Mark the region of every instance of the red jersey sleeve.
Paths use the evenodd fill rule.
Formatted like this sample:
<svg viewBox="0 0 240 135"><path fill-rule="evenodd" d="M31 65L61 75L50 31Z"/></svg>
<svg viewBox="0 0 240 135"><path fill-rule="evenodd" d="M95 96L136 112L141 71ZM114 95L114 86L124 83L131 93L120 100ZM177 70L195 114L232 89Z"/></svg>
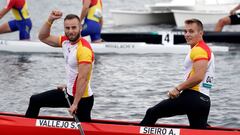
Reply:
<svg viewBox="0 0 240 135"><path fill-rule="evenodd" d="M62 43L66 40L68 40L66 36L60 36L59 39L59 46L62 47Z"/></svg>
<svg viewBox="0 0 240 135"><path fill-rule="evenodd" d="M16 0L7 0L7 6L6 4L5 9L9 9L8 10L12 9L12 8L15 4Z"/></svg>

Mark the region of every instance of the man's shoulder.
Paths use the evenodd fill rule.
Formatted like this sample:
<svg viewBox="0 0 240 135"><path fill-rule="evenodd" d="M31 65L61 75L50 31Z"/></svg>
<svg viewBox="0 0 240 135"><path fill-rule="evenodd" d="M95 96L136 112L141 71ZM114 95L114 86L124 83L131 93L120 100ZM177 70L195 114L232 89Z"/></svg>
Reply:
<svg viewBox="0 0 240 135"><path fill-rule="evenodd" d="M90 43L85 39L83 38L81 38L81 41L83 46L88 48L92 50Z"/></svg>
<svg viewBox="0 0 240 135"><path fill-rule="evenodd" d="M212 52L210 48L204 41L200 41L198 47L199 47L208 53L211 53Z"/></svg>
<svg viewBox="0 0 240 135"><path fill-rule="evenodd" d="M193 60L207 58L205 59L210 59L211 57L211 50L207 44L203 41L200 41L197 46L193 47L191 51L190 56Z"/></svg>
<svg viewBox="0 0 240 135"><path fill-rule="evenodd" d="M18 8L23 7L26 2L25 0L7 0L7 4L5 8L10 9L14 7L16 8L17 7Z"/></svg>
<svg viewBox="0 0 240 135"><path fill-rule="evenodd" d="M7 0L7 5L6 3L5 9L11 9L14 5L16 2L16 0Z"/></svg>
<svg viewBox="0 0 240 135"><path fill-rule="evenodd" d="M68 36L59 36L60 44L61 44L66 41L69 41L67 37Z"/></svg>
<svg viewBox="0 0 240 135"><path fill-rule="evenodd" d="M81 41L86 44L90 44L86 39L82 38L81 37Z"/></svg>

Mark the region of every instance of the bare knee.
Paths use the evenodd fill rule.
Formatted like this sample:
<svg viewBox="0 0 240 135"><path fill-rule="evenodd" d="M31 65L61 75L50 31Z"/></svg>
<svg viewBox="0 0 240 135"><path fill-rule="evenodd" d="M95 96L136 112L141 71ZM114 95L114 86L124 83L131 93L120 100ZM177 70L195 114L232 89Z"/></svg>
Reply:
<svg viewBox="0 0 240 135"><path fill-rule="evenodd" d="M101 39L96 40L92 41L94 43L101 43L105 42Z"/></svg>
<svg viewBox="0 0 240 135"><path fill-rule="evenodd" d="M37 95L32 95L30 98L30 104L35 105L37 105L39 103L39 99Z"/></svg>
<svg viewBox="0 0 240 135"><path fill-rule="evenodd" d="M5 24L0 25L0 35L2 33L6 33L11 32L11 30L8 23L3 23Z"/></svg>
<svg viewBox="0 0 240 135"><path fill-rule="evenodd" d="M146 114L149 116L155 116L155 113L157 112L155 112L153 107L149 108L146 112Z"/></svg>
<svg viewBox="0 0 240 135"><path fill-rule="evenodd" d="M215 28L215 31L219 32L222 31L222 30L225 25L229 25L231 22L231 21L230 17L226 17L219 19L219 20Z"/></svg>

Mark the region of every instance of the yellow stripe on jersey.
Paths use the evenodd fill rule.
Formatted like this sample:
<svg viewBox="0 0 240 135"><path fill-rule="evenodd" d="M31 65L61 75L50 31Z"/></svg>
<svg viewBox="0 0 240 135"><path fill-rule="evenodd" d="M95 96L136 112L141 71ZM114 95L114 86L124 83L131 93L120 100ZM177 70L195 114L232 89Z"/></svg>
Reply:
<svg viewBox="0 0 240 135"><path fill-rule="evenodd" d="M78 63L92 63L93 57L92 59L93 55L92 50L85 46L83 46L81 40L79 43L78 41L77 54L77 59Z"/></svg>
<svg viewBox="0 0 240 135"><path fill-rule="evenodd" d="M30 18L30 15L29 15L27 3L25 3L23 7L20 11L18 9L12 8L12 12L15 17L16 20L21 20Z"/></svg>
<svg viewBox="0 0 240 135"><path fill-rule="evenodd" d="M100 20L102 17L102 7L101 2L102 1L98 0L97 4L89 8L88 14L87 17L89 20L94 20L92 21L100 22Z"/></svg>
<svg viewBox="0 0 240 135"><path fill-rule="evenodd" d="M83 95L83 99L85 97L89 97L89 82L90 82L89 80L91 80L92 68L93 57L92 53L93 54L91 50L87 47L82 45L82 42L80 41L78 42L77 53L77 59L78 63L86 63L91 64L91 70L88 74L87 81L88 79L88 81L86 89Z"/></svg>
<svg viewBox="0 0 240 135"><path fill-rule="evenodd" d="M91 66L91 70L88 75L87 77L88 83L87 81L86 89L82 97L85 98L85 97L89 97L89 84L91 79L92 73L92 64Z"/></svg>
<svg viewBox="0 0 240 135"><path fill-rule="evenodd" d="M200 88L199 84L195 86L190 89L197 91L200 91Z"/></svg>
<svg viewBox="0 0 240 135"><path fill-rule="evenodd" d="M205 50L201 47L197 45L196 46L192 48L190 55L190 60L191 58L192 62L194 62L198 60L208 59L208 55L206 51L207 50ZM190 77L195 74L195 72L193 68L192 69L189 74L189 78ZM198 91L199 91L199 84L191 88L192 89Z"/></svg>
<svg viewBox="0 0 240 135"><path fill-rule="evenodd" d="M206 51L206 50L203 49L203 48L196 46L193 48L192 48L191 52L190 57L192 61L196 61L200 59L208 59L208 55Z"/></svg>

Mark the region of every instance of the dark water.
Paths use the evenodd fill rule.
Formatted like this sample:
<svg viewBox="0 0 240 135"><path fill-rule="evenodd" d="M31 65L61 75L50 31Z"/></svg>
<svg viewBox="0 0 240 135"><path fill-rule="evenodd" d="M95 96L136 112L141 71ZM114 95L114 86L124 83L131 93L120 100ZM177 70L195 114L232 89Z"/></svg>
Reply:
<svg viewBox="0 0 240 135"><path fill-rule="evenodd" d="M183 62L185 55L167 54L160 54L158 55L97 55L94 69L92 85L95 95L95 103L92 114L94 118L138 121L142 119L147 108L157 103L167 97L166 92L177 84L183 81ZM58 85L64 83L64 77L65 73L63 63L63 58L61 54L15 54L0 52L0 111L14 112L21 113L25 113L28 105L29 98L32 94L42 92L54 88ZM240 107L239 103L240 97L239 85L240 79L240 51L234 47L231 52L216 54L216 74L215 85L211 93L212 105L209 120L209 124L217 126L236 127L240 128ZM45 21L50 10L54 8L62 9L66 13L72 12L76 13L80 13L81 5L79 1L63 1L65 0L53 1L42 0L38 1L29 1L29 6L34 24L32 35L33 40L37 40L37 33L41 24ZM104 31L149 31L161 29L167 29L173 27L168 25L160 26L123 26L117 27L112 24L111 15L109 11L112 8L125 8L142 9L144 4L154 2L154 0L145 1L131 0L103 0L105 9L106 22L104 26ZM53 109L45 108L41 110L41 115L63 115L68 116L67 109ZM187 116L178 116L159 120L160 123L181 123L188 124ZM17 33L0 35L0 39L17 39ZM61 20L54 25L54 33L61 34L62 28ZM11 14L9 14L0 21L1 23L11 18ZM4 2L0 1L0 7L3 7Z"/></svg>

